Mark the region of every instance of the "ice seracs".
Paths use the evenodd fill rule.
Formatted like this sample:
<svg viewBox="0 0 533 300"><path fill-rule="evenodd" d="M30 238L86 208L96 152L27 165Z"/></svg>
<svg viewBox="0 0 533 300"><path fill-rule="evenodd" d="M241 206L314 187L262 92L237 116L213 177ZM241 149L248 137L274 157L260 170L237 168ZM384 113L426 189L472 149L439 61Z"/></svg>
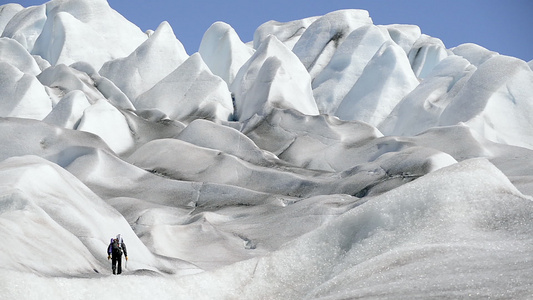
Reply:
<svg viewBox="0 0 533 300"><path fill-rule="evenodd" d="M47 86L49 90L54 90L59 97L64 94L75 90L79 90L83 92L92 103L105 97L102 94L97 88L91 77L86 73L75 69L63 64L58 64L60 65L50 67L40 73L37 77L43 85Z"/></svg>
<svg viewBox="0 0 533 300"><path fill-rule="evenodd" d="M0 6L0 33L3 32L8 22L10 21L13 16L25 8L21 5L17 3L9 3Z"/></svg>
<svg viewBox="0 0 533 300"><path fill-rule="evenodd" d="M41 5L37 6L32 6L24 8L13 15L9 14L4 17L11 15L11 17L5 26L2 33L2 37L8 37L13 39L20 43L28 52L33 54L32 50L36 41L40 35L46 22L46 9L45 5Z"/></svg>
<svg viewBox="0 0 533 300"><path fill-rule="evenodd" d="M288 48L292 50L292 49L301 36L310 25L320 17L316 16L287 22L269 21L261 25L255 30L253 40L253 48L258 49L262 42L267 39L269 35L274 35L279 40L285 44Z"/></svg>
<svg viewBox="0 0 533 300"><path fill-rule="evenodd" d="M449 55L444 45L440 39L428 36L429 35L422 34L415 42L408 53L408 57L415 74L418 78L425 78L438 63L443 59Z"/></svg>
<svg viewBox="0 0 533 300"><path fill-rule="evenodd" d="M487 139L497 142L533 149L533 139L530 116L533 112L533 104L530 100L533 96L533 88L523 88L533 86L533 72L525 62L519 59L499 55L491 58L480 65L442 113L438 125L449 125L461 123L465 123Z"/></svg>
<svg viewBox="0 0 533 300"><path fill-rule="evenodd" d="M203 61L199 53L195 53L177 68L172 72L160 81L153 87L135 99L134 104L138 110L157 109L166 114L170 118L176 120L189 122L197 118L204 118L212 120L228 120L232 119L233 113L233 108L231 96L226 83L222 79L211 72L208 67Z"/></svg>
<svg viewBox="0 0 533 300"><path fill-rule="evenodd" d="M318 109L312 93L311 80L308 73L296 55L275 37L271 34L261 45L250 59L243 65L230 88L235 98L235 116L237 120L243 121L257 114L264 115L269 113L274 107L283 108L292 108L305 114L318 115Z"/></svg>
<svg viewBox="0 0 533 300"><path fill-rule="evenodd" d="M29 118L41 120L51 111L53 104L44 87L35 76L24 73L17 68L6 62L0 61L0 91L1 95L0 108L0 117L12 117Z"/></svg>
<svg viewBox="0 0 533 300"><path fill-rule="evenodd" d="M17 39L31 54L39 55L48 61L53 65L63 63L67 65L79 61L85 61L91 64L97 69L108 60L126 56L145 40L146 36L138 27L131 23L111 8L106 0L99 0L88 2L73 0L65 1L51 1L41 5L25 8L13 16L6 26L1 36ZM108 29L112 23L113 30ZM115 47L107 47L112 43Z"/></svg>
<svg viewBox="0 0 533 300"><path fill-rule="evenodd" d="M372 21L367 11L363 10L339 10L325 15L313 22L305 31L294 46L292 50L300 59L312 78L314 78L327 64L333 55L338 46L346 39L350 32L361 26L372 24Z"/></svg>
<svg viewBox="0 0 533 300"><path fill-rule="evenodd" d="M134 139L126 119L123 114L112 105L106 99L100 99L92 105L85 109L82 117L77 128L78 130L93 133L101 137L109 146L112 150L119 154L122 154L131 149L134 145Z"/></svg>
<svg viewBox="0 0 533 300"><path fill-rule="evenodd" d="M30 75L37 76L41 71L39 66L34 58L15 40L8 38L0 38L0 61L8 63L19 69L22 72Z"/></svg>
<svg viewBox="0 0 533 300"><path fill-rule="evenodd" d="M176 38L172 29L168 22L162 22L152 35L131 53L126 57L113 60L106 62L99 71L99 74L109 79L133 102L138 96L151 88L157 83L173 71L188 58L188 56L181 42Z"/></svg>
<svg viewBox="0 0 533 300"><path fill-rule="evenodd" d="M252 48L244 44L231 26L223 22L214 22L205 33L200 44L198 52L202 55L202 58L206 64L215 75L219 76L230 86L239 70L249 58L253 55L254 51Z"/></svg>
<svg viewBox="0 0 533 300"><path fill-rule="evenodd" d="M344 120L357 120L366 122L378 128L399 102L415 88L420 83L414 74L402 48L393 42L389 41L381 46L366 66L358 80L344 98L336 110L335 115Z"/></svg>
<svg viewBox="0 0 533 300"><path fill-rule="evenodd" d="M388 25L376 25L381 28L385 28L388 32L391 39L401 47L408 54L414 43L420 38L421 34L421 29L417 25L399 24L392 24Z"/></svg>
<svg viewBox="0 0 533 300"><path fill-rule="evenodd" d="M91 105L89 101L86 97L84 93L79 90L75 90L68 93L55 105L53 110L43 119L44 122L58 126L63 128L74 129L76 130L83 115L84 110Z"/></svg>
<svg viewBox="0 0 533 300"><path fill-rule="evenodd" d="M199 51L188 56L167 21L144 33L109 7L105 0L53 0L27 9L15 4L0 6L0 153L0 295L1 299L107 299L110 295L131 299L224 299L476 298L526 299L531 297L533 254L533 127L533 72L529 63L469 43L447 50L441 40L425 35L417 25L374 25L367 11L346 10L289 22L266 22L256 30L253 42L243 43L231 25L217 21L205 32ZM112 276L106 252L107 243L119 232L128 244L129 263L122 277Z"/></svg>
<svg viewBox="0 0 533 300"><path fill-rule="evenodd" d="M386 135L415 135L438 125L440 116L443 111L453 98L464 86L472 74L477 68L471 64L465 59L459 56L454 55L443 59L412 92L405 96L384 121L379 129Z"/></svg>
<svg viewBox="0 0 533 300"><path fill-rule="evenodd" d="M340 103L362 74L364 69L375 54L381 47L384 42L390 40L389 34L378 27L374 25L365 25L353 31L347 36L345 41L340 45L325 68L317 75L313 81L313 93L321 113L330 114L334 114Z"/></svg>

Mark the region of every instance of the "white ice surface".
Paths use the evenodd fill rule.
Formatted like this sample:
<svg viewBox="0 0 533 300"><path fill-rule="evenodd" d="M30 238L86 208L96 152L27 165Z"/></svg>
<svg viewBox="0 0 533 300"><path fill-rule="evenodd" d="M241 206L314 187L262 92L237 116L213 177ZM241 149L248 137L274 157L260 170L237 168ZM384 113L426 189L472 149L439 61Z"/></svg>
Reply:
<svg viewBox="0 0 533 300"><path fill-rule="evenodd" d="M319 112L313 96L310 76L296 55L274 36L270 35L261 45L248 61L243 65L230 88L234 96L236 109L235 116L237 120L245 121L255 114L266 115L274 108L290 108L308 115L317 115Z"/></svg>
<svg viewBox="0 0 533 300"><path fill-rule="evenodd" d="M24 73L12 65L6 62L0 61L0 91L1 95L0 108L0 116L5 117L17 117L37 119L42 119L52 110L52 101L48 95L45 88L35 76Z"/></svg>
<svg viewBox="0 0 533 300"><path fill-rule="evenodd" d="M18 5L0 5L0 26L5 26L0 46L0 299L154 299L465 299L533 299L533 124L533 72L529 63L467 43L448 50L438 38L423 35L420 27L406 24L374 25L366 11L346 10L284 23L270 21L257 28L253 43L243 44L229 24L217 22L207 30L198 53L187 56L168 22L144 33L109 7L106 1L53 0L42 5L25 8ZM120 233L128 246L128 261L122 276L112 276L106 250L110 238Z"/></svg>
<svg viewBox="0 0 533 300"><path fill-rule="evenodd" d="M374 126L379 128L381 124L401 100L413 90L419 83L413 72L402 48L393 42L385 42L374 55L365 68L357 81L340 103L334 114L344 120L357 120L366 122Z"/></svg>
<svg viewBox="0 0 533 300"><path fill-rule="evenodd" d="M287 22L278 22L273 20L268 22L264 23L256 29L254 33L253 44L253 49L258 49L262 42L267 39L269 35L274 35L277 39L281 41L290 49L292 49L301 36L310 25L320 17L310 17L304 19L291 21Z"/></svg>
<svg viewBox="0 0 533 300"><path fill-rule="evenodd" d="M135 100L139 95L153 87L157 83L172 72L188 58L188 56L181 42L177 40L171 27L168 22L162 22L152 35L131 53L126 57L113 60L106 62L98 72L103 76L109 79L128 96L131 101Z"/></svg>
<svg viewBox="0 0 533 300"><path fill-rule="evenodd" d="M171 73L160 81L153 87L135 99L134 104L138 110L157 109L168 115L172 119L182 121L190 121L196 118L204 118L218 120L227 120L232 118L233 110L231 96L226 83L219 77L214 75L203 61L200 53L195 53Z"/></svg>
<svg viewBox="0 0 533 300"><path fill-rule="evenodd" d="M354 29L366 25L373 23L367 11L363 10L348 9L346 10L341 10L329 13L321 17L315 21L307 28L293 48L294 53L298 56L310 74L313 79L327 64L338 47Z"/></svg>
<svg viewBox="0 0 533 300"><path fill-rule="evenodd" d="M0 6L0 32L3 32L6 26L13 16L25 8L21 5L16 3L9 3Z"/></svg>
<svg viewBox="0 0 533 300"><path fill-rule="evenodd" d="M409 60L412 66L414 72L417 77L422 79L426 77L440 61L448 56L448 54L443 43L440 39L428 36L429 35L422 34L415 42L408 54Z"/></svg>
<svg viewBox="0 0 533 300"><path fill-rule="evenodd" d="M82 117L79 122L77 129L81 131L89 132L100 136L110 147L114 151L119 154L121 154L131 149L134 144L134 139L126 119L122 113L103 98L85 109Z"/></svg>
<svg viewBox="0 0 533 300"><path fill-rule="evenodd" d="M244 64L253 54L254 50L243 43L233 28L229 25L223 22L214 22L205 33L200 44L198 52L202 55L202 58L206 64L215 75L220 76L230 87L239 70Z"/></svg>
<svg viewBox="0 0 533 300"><path fill-rule="evenodd" d="M11 64L16 67L22 72L34 76L38 75L41 71L36 61L19 43L12 39L6 38L0 38L0 61L6 62Z"/></svg>
<svg viewBox="0 0 533 300"><path fill-rule="evenodd" d="M340 103L358 80L367 64L386 41L390 40L390 37L376 26L372 25L365 25L353 31L339 47L324 70L317 75L313 82L313 92L321 113L330 114L334 114Z"/></svg>

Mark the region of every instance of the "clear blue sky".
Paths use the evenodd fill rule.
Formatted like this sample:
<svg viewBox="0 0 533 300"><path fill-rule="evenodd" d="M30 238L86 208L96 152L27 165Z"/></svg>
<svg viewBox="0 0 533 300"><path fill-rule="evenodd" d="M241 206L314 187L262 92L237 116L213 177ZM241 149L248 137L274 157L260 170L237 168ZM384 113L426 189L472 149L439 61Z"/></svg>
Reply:
<svg viewBox="0 0 533 300"><path fill-rule="evenodd" d="M192 1L172 0L107 0L112 7L143 30L154 29L163 21L169 21L177 37L184 45L189 55L197 51L204 32L216 21L224 21L234 28L245 43L252 40L255 29L267 20L289 21L312 16L323 15L334 10L350 8L359 8L368 10L375 24L380 25L397 23L419 25L423 33L441 39L448 49L467 42L475 43L501 54L513 56L529 61L533 58L533 0L402 0L271 0L267 1L257 0L196 0ZM24 6L43 4L46 0L20 0L8 1L0 0L0 5L11 2L16 2Z"/></svg>

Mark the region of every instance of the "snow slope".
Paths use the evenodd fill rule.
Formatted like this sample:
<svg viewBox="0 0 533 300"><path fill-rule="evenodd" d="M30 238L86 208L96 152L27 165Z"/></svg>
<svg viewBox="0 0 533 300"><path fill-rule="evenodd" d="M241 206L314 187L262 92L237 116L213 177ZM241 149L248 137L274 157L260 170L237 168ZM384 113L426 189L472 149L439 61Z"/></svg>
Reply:
<svg viewBox="0 0 533 300"><path fill-rule="evenodd" d="M469 43L449 49L436 37L427 36L416 24L373 24L368 11L344 10L284 23L270 21L258 27L253 41L243 42L230 24L216 22L207 30L197 53L187 54L167 21L146 34L111 8L106 1L54 0L31 8L16 4L0 5L0 253L0 294L2 299L94 299L112 296L121 299L392 299L462 298L533 299L533 72L529 63ZM128 247L129 259L123 276L112 276L106 252L108 240L120 232Z"/></svg>

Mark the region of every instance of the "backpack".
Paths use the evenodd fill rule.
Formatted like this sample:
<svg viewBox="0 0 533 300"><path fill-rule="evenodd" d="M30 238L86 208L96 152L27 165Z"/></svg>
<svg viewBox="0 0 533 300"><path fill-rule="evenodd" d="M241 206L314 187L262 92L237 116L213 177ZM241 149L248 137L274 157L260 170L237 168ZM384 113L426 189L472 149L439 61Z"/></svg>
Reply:
<svg viewBox="0 0 533 300"><path fill-rule="evenodd" d="M111 244L112 250L112 251L120 254L121 255L122 255L122 251L121 244L118 239L113 239L112 246Z"/></svg>

